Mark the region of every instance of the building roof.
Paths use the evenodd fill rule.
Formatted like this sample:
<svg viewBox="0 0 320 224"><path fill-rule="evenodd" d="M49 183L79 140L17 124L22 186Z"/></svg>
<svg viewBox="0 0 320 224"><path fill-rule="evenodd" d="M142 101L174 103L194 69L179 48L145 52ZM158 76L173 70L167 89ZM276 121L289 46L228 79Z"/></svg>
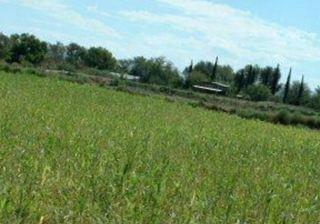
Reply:
<svg viewBox="0 0 320 224"><path fill-rule="evenodd" d="M230 88L230 85L228 85L221 83L217 82L213 82L211 83L221 87L226 88Z"/></svg>
<svg viewBox="0 0 320 224"><path fill-rule="evenodd" d="M140 77L138 76L134 76L127 74L123 74L112 72L111 73L111 74L120 78L123 77L125 79L130 80L139 81L140 79Z"/></svg>
<svg viewBox="0 0 320 224"><path fill-rule="evenodd" d="M192 86L197 89L210 91L220 93L222 92L222 90L214 88L203 86L197 85Z"/></svg>

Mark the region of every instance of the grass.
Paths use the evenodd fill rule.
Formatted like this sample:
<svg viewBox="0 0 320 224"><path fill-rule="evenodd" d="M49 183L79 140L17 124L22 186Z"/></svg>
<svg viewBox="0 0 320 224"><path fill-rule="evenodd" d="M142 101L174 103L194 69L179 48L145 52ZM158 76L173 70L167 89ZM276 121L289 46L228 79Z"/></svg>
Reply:
<svg viewBox="0 0 320 224"><path fill-rule="evenodd" d="M25 74L11 74L0 72L0 223L204 223L316 223L320 221L320 203L319 199L320 175L320 141L319 132L297 128L280 126L253 120L247 120L225 114L192 107L184 103L170 103L163 97L146 97L133 95L88 85L80 85L51 78L42 78Z"/></svg>

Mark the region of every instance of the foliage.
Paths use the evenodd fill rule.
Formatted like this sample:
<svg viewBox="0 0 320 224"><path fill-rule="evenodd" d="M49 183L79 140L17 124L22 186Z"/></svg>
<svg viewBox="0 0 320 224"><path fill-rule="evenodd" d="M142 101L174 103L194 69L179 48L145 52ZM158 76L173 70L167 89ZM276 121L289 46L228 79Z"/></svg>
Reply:
<svg viewBox="0 0 320 224"><path fill-rule="evenodd" d="M290 104L297 105L308 105L309 102L311 97L311 91L307 84L305 83L303 83L303 87L302 87L301 86L301 82L297 81L293 81L292 85L289 92L288 101ZM301 92L302 88L303 88L303 91L301 95Z"/></svg>
<svg viewBox="0 0 320 224"><path fill-rule="evenodd" d="M25 61L29 62L35 65L40 63L44 58L46 54L47 50L47 46L45 42L43 42L38 39L33 35L25 34L20 34L22 35L15 34L10 37L10 54L8 58L7 56L7 61L11 63L17 62L21 64L24 60Z"/></svg>
<svg viewBox="0 0 320 224"><path fill-rule="evenodd" d="M216 56L215 64L213 66L211 74L211 79L212 81L216 81L217 77L218 67L218 62L219 58L217 57Z"/></svg>
<svg viewBox="0 0 320 224"><path fill-rule="evenodd" d="M195 70L189 74L186 79L186 86L187 88L191 88L194 85L198 85L209 81L208 76L202 72L198 71L199 70Z"/></svg>
<svg viewBox="0 0 320 224"><path fill-rule="evenodd" d="M271 95L271 92L269 88L264 85L260 84L258 85L253 85L249 86L246 90L246 94L248 95L251 100L256 101L267 101Z"/></svg>
<svg viewBox="0 0 320 224"><path fill-rule="evenodd" d="M262 84L269 87L271 90L271 83L273 75L273 71L274 71L273 67L269 66L266 67L262 69L261 68L260 80L261 84Z"/></svg>
<svg viewBox="0 0 320 224"><path fill-rule="evenodd" d="M189 87L194 83L205 81L215 81L227 84L232 87L228 92L228 96L235 97L239 94L242 95L246 92L248 87L261 84L269 88L273 96L268 99L275 102L281 101L287 104L301 105L313 108L320 108L317 103L318 99L317 94L311 92L305 83L300 84L300 91L296 89L288 91L290 87L291 76L282 89L281 78L281 72L280 65L274 68L270 66L262 67L255 65L247 65L243 68L235 72L230 65L219 65L217 56L215 62L200 61L194 65L192 60L190 65L185 68L182 75L173 64L173 63L162 57L152 58L137 57L132 59L118 60L114 57L110 51L101 47L92 47L88 49L76 43L72 43L66 46L58 42L54 44L44 42L40 40L33 35L27 34L15 34L8 37L0 32L0 63L4 61L12 64L17 63L23 67L29 68L29 67L47 70L61 70L73 72L85 73L91 75L104 76L108 73L115 72L119 75L126 73L131 75L141 77L140 81L144 83L165 86L169 88L180 88Z"/></svg>
<svg viewBox="0 0 320 224"><path fill-rule="evenodd" d="M280 65L278 65L274 71L273 74L271 81L271 93L274 95L280 90L281 86L279 82L280 82L281 76Z"/></svg>
<svg viewBox="0 0 320 224"><path fill-rule="evenodd" d="M320 87L318 86L315 91L315 93L311 96L309 105L310 107L320 111Z"/></svg>
<svg viewBox="0 0 320 224"><path fill-rule="evenodd" d="M180 76L178 71L171 62L162 57L156 58L147 59L143 57L137 57L132 60L127 62L127 66L128 66L126 70L128 70L130 75L136 76L140 77L142 82L147 83L162 85L167 85L170 87L177 87L182 86L182 77Z"/></svg>
<svg viewBox="0 0 320 224"><path fill-rule="evenodd" d="M216 61L214 65L212 62L205 61L201 61L196 64L196 65L192 67L192 71L197 71L202 73L207 76L208 81L209 80L214 80L219 82L228 83L232 83L235 77L233 69L230 66L226 65L219 65L218 62L218 58L216 58ZM187 77L191 72L190 71L190 67L185 69L185 71L189 71L190 72L185 72Z"/></svg>
<svg viewBox="0 0 320 224"><path fill-rule="evenodd" d="M3 60L8 59L10 50L10 40L7 36L2 33L0 33L0 60Z"/></svg>
<svg viewBox="0 0 320 224"><path fill-rule="evenodd" d="M300 105L302 103L302 99L304 95L305 90L304 81L304 76L303 76L301 81L299 89L298 94L297 104Z"/></svg>
<svg viewBox="0 0 320 224"><path fill-rule="evenodd" d="M113 57L112 53L108 51L108 50L101 47L93 47L88 50L85 60L86 64L90 67L101 69L111 70L115 68L117 62L115 58Z"/></svg>
<svg viewBox="0 0 320 224"><path fill-rule="evenodd" d="M234 84L236 88L237 91L235 92L239 93L245 86L245 73L244 69L240 69L242 70L237 71L235 78L235 82Z"/></svg>
<svg viewBox="0 0 320 224"><path fill-rule="evenodd" d="M49 63L56 64L64 63L66 56L66 48L62 43L58 42L55 44L48 44L48 52L46 57L49 62Z"/></svg>
<svg viewBox="0 0 320 224"><path fill-rule="evenodd" d="M72 43L67 46L66 57L66 61L77 67L83 67L85 63L87 52L87 50L83 47L75 43Z"/></svg>
<svg viewBox="0 0 320 224"><path fill-rule="evenodd" d="M283 103L287 103L290 89L291 77L292 73L292 69L290 68L289 74L287 80L287 82L286 82L284 90Z"/></svg>

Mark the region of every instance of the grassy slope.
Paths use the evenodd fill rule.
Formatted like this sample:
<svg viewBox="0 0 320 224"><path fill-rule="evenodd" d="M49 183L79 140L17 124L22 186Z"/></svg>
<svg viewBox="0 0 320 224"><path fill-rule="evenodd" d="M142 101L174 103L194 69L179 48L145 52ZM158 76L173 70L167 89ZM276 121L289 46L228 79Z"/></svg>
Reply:
<svg viewBox="0 0 320 224"><path fill-rule="evenodd" d="M319 174L320 138L318 132L273 125L261 122L243 120L236 117L192 107L183 104L166 102L163 98L132 96L125 93L111 91L88 85L79 85L48 78L44 79L29 75L12 75L0 73L0 223L24 222L29 223L55 223L122 222L167 223L171 222L224 223L235 223L239 220L250 222L297 222L312 223L320 220L320 210L319 193L320 181Z"/></svg>

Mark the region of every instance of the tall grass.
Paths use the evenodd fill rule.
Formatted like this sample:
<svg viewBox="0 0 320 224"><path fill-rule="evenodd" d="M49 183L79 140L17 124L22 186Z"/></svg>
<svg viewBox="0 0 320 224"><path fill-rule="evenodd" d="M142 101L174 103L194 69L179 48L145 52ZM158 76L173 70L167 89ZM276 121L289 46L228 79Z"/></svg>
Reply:
<svg viewBox="0 0 320 224"><path fill-rule="evenodd" d="M16 75L0 73L0 223L209 223L316 223L320 221L319 189L320 185L319 171L320 139L318 132L269 124L264 122L243 120L237 117L193 107L183 103L168 103L164 97L141 97L87 85L79 85L52 78L44 79L34 76L20 74Z"/></svg>

